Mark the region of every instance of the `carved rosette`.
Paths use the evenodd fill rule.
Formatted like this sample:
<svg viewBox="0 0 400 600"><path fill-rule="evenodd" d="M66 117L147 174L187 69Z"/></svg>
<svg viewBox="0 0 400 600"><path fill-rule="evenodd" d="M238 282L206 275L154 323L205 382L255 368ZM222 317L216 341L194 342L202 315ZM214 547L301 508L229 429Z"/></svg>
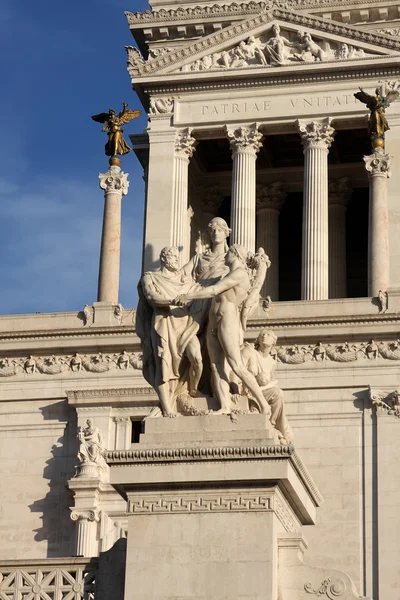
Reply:
<svg viewBox="0 0 400 600"><path fill-rule="evenodd" d="M389 178L391 175L391 158L389 154L385 154L377 150L371 155L364 156L365 167L371 177L385 177Z"/></svg>
<svg viewBox="0 0 400 600"><path fill-rule="evenodd" d="M316 148L328 150L333 142L335 131L331 124L331 118L326 118L319 121L312 121L307 123L302 121L297 120L297 125L301 138L302 143L304 148L304 152L312 148Z"/></svg>
<svg viewBox="0 0 400 600"><path fill-rule="evenodd" d="M116 166L110 166L109 170L105 173L99 173L99 184L100 188L104 190L106 195L110 193L114 194L127 195L129 187L128 174L121 171L120 167Z"/></svg>
<svg viewBox="0 0 400 600"><path fill-rule="evenodd" d="M225 131L231 147L233 157L237 153L257 154L262 146L263 135L259 132L257 123L253 123L250 127L239 127L236 129L231 129L225 125Z"/></svg>
<svg viewBox="0 0 400 600"><path fill-rule="evenodd" d="M348 202L351 197L352 190L349 184L349 178L345 177L334 181L330 181L328 185L328 198L329 204L333 206L336 205L344 207L347 207Z"/></svg>
<svg viewBox="0 0 400 600"><path fill-rule="evenodd" d="M259 184L256 188L256 204L257 212L267 209L268 210L274 210L279 212L283 205L287 194L283 191L281 182L276 182L269 185L265 185Z"/></svg>
<svg viewBox="0 0 400 600"><path fill-rule="evenodd" d="M192 157L194 153L197 144L197 140L191 136L191 128L186 128L176 132L175 139L175 151L176 155L189 161Z"/></svg>

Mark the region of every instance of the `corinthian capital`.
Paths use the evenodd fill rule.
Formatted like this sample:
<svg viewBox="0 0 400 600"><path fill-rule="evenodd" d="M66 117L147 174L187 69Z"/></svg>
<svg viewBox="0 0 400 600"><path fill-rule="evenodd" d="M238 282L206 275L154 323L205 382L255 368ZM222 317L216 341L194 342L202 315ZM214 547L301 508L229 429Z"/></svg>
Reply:
<svg viewBox="0 0 400 600"><path fill-rule="evenodd" d="M256 188L256 203L257 211L265 209L271 209L279 211L282 208L286 195L282 188L282 182L275 182L268 185L259 184Z"/></svg>
<svg viewBox="0 0 400 600"><path fill-rule="evenodd" d="M366 169L371 176L378 176L385 177L389 178L391 174L391 158L389 154L385 154L378 150L371 155L363 156L364 160Z"/></svg>
<svg viewBox="0 0 400 600"><path fill-rule="evenodd" d="M297 120L297 125L301 138L304 150L311 148L316 148L329 149L333 141L335 131L331 124L331 119L328 117L318 121L312 121L307 123L302 121Z"/></svg>
<svg viewBox="0 0 400 600"><path fill-rule="evenodd" d="M350 198L352 193L352 189L350 186L349 178L345 177L332 181L330 181L328 185L329 193L328 197L330 206L337 205L341 206L346 207Z"/></svg>
<svg viewBox="0 0 400 600"><path fill-rule="evenodd" d="M72 521L77 521L84 520L92 522L98 522L100 519L99 511L96 509L73 509L70 516Z"/></svg>
<svg viewBox="0 0 400 600"><path fill-rule="evenodd" d="M104 190L106 194L107 193L117 193L123 195L127 195L129 186L128 174L121 171L120 167L116 166L110 166L109 170L105 173L99 173L99 182L100 188Z"/></svg>
<svg viewBox="0 0 400 600"><path fill-rule="evenodd" d="M262 146L263 135L258 130L258 123L254 123L248 127L239 127L236 129L231 129L225 125L225 131L230 143L233 155L238 152L258 153L258 152Z"/></svg>
<svg viewBox="0 0 400 600"><path fill-rule="evenodd" d="M191 136L191 128L186 128L176 132L175 139L175 152L179 155L188 159L189 160L194 154L197 143L196 139Z"/></svg>

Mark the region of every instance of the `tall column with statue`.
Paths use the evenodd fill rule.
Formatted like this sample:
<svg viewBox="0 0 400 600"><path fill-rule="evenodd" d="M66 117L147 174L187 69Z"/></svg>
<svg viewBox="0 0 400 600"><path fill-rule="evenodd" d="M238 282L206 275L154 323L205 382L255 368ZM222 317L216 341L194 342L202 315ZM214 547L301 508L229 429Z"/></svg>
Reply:
<svg viewBox="0 0 400 600"><path fill-rule="evenodd" d="M368 244L368 296L377 297L386 292L390 284L389 255L389 236L387 190L387 181L390 176L391 158L385 151L385 134L389 127L384 111L389 107L391 103L399 98L400 94L396 89L389 90L385 97L382 93L382 89L377 87L374 95L367 94L363 89L353 95L359 100L366 105L370 111L368 123L368 131L371 140L372 154L364 157L365 166L369 177L369 221Z"/></svg>
<svg viewBox="0 0 400 600"><path fill-rule="evenodd" d="M262 146L263 135L259 132L257 122L248 127L240 127L233 129L226 127L226 132L232 151L233 164L231 206L231 243L240 244L250 251L255 252L256 236L256 162L257 154Z"/></svg>
<svg viewBox="0 0 400 600"><path fill-rule="evenodd" d="M92 119L103 124L103 131L107 132L108 140L105 146L105 155L110 156L108 172L99 174L100 186L104 191L105 202L104 207L98 286L98 302L110 303L114 305L118 305L120 269L121 210L121 204L122 196L127 194L129 185L127 174L122 172L120 167L121 161L117 155L123 155L130 152L130 148L124 139L122 125L140 116L141 111L127 109L127 104L123 102L123 108L117 116L114 109L109 109L108 113L102 113L92 116Z"/></svg>
<svg viewBox="0 0 400 600"><path fill-rule="evenodd" d="M328 242L328 153L333 140L334 130L331 126L331 119L326 118L319 121L303 122L297 122L303 145L305 158L304 167L303 220L302 263L302 274L301 297L305 300L320 300L328 298L328 271L329 267Z"/></svg>

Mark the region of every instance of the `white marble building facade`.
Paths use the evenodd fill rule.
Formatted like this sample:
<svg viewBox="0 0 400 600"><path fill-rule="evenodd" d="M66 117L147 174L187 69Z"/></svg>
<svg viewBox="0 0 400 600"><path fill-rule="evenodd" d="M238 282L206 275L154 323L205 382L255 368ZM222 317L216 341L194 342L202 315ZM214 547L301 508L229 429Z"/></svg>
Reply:
<svg viewBox="0 0 400 600"><path fill-rule="evenodd" d="M172 2L153 0L150 11L126 14L136 46L127 48L129 76L150 120L146 133L131 136L133 147L144 168L146 195L143 270L154 270L162 247L176 244L181 250L181 265L206 245L205 228L213 216L224 216L232 230L230 241L253 250L262 245L273 262L263 289L264 300L250 322L245 338L252 341L265 326L277 333L277 374L295 436L295 447L324 500L315 510L315 525L302 523L308 546L304 561L327 572L298 595L281 596L288 599L369 597L378 600L399 599L400 456L399 449L400 381L400 212L397 204L400 181L400 103L393 103L386 113L389 123L384 152L372 152L366 129L367 109L352 96L362 86L366 91L396 89L400 80L400 18L397 5L390 1L276 2ZM130 509L119 487L118 475L131 459L126 452L139 440L144 420L158 404L157 396L142 377L139 339L135 331L135 310L118 306L118 264L108 265L104 252L100 301L80 314L0 316L0 471L2 483L0 521L0 594L52 592L55 579L41 580L38 572L69 572L77 598L83 598L83 578L92 562L127 536ZM83 426L92 418L109 453L108 468L89 479L77 477L78 428ZM353 580L357 591L323 587L329 569L341 571ZM279 541L296 538L289 525ZM113 589L114 596L122 600L124 591ZM268 599L279 600L273 588Z"/></svg>

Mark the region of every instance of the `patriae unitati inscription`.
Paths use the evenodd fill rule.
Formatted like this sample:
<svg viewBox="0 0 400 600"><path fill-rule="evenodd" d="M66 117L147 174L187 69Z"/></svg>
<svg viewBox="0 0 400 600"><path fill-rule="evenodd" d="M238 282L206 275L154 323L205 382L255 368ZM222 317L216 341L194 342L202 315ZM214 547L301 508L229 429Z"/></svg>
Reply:
<svg viewBox="0 0 400 600"><path fill-rule="evenodd" d="M358 111L357 101L351 93L328 93L323 95L305 95L287 96L275 95L268 97L263 96L239 99L235 100L223 98L209 101L196 101L186 102L176 101L175 125L182 125L189 123L217 122L219 121L241 119L248 117L249 119L267 117L296 116L300 108L303 114L308 113L312 114L325 113L328 107L331 113L336 110L342 114L345 110Z"/></svg>

